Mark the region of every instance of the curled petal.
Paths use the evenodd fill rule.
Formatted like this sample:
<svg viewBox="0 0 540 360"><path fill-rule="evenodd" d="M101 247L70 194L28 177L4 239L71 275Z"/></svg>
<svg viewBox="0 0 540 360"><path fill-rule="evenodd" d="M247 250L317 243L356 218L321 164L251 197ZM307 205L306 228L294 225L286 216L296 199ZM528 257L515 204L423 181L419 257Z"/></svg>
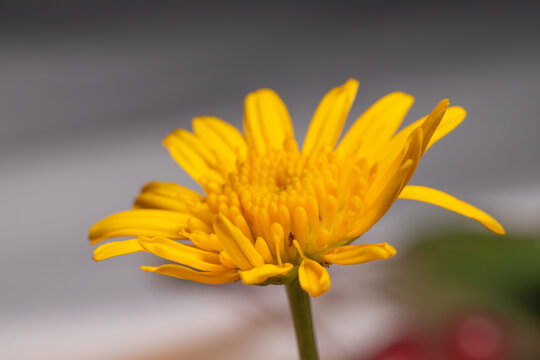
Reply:
<svg viewBox="0 0 540 360"><path fill-rule="evenodd" d="M414 163L418 163L420 159L423 140L423 132L421 128L416 128L410 135L404 147L398 155L393 159L384 164L378 164L379 167L372 184L366 197L366 201L369 203L379 196L387 187L393 177L399 169L408 159L412 159ZM414 165L410 175L412 175L417 165Z"/></svg>
<svg viewBox="0 0 540 360"><path fill-rule="evenodd" d="M118 241L107 243L102 245L95 249L93 257L94 261L101 261L107 259L111 257L119 256L133 253L145 251L145 250L139 243L137 239L129 239L131 240Z"/></svg>
<svg viewBox="0 0 540 360"><path fill-rule="evenodd" d="M169 182L160 182L156 181L154 182L150 182L144 185L142 189L142 193L153 193L162 195L173 198L185 199L186 200L202 201L204 198L202 195L192 190L178 184Z"/></svg>
<svg viewBox="0 0 540 360"><path fill-rule="evenodd" d="M379 244L359 245L351 245L338 247L323 256L324 260L332 263L344 265L350 265L363 263L375 260L386 259L395 255L396 251L392 246L386 243Z"/></svg>
<svg viewBox="0 0 540 360"><path fill-rule="evenodd" d="M283 275L287 275L293 267L293 265L289 263L284 263L283 266L280 266L272 264L268 264L245 271L240 271L240 276L244 284L253 285L259 284L274 276Z"/></svg>
<svg viewBox="0 0 540 360"><path fill-rule="evenodd" d="M193 244L197 247L201 249L219 252L223 250L223 249L217 238L216 234L210 234L200 231L194 231L190 233L185 233L186 237L190 239Z"/></svg>
<svg viewBox="0 0 540 360"><path fill-rule="evenodd" d="M137 196L135 201L134 208L160 209L184 212L189 210L188 203L182 201L178 199L165 196L159 194L151 193L142 193Z"/></svg>
<svg viewBox="0 0 540 360"><path fill-rule="evenodd" d="M141 270L153 272L178 278L206 284L224 284L233 282L239 279L238 271L234 270L229 270L221 272L207 272L197 271L184 266L172 264L167 264L158 267L142 266Z"/></svg>
<svg viewBox="0 0 540 360"><path fill-rule="evenodd" d="M330 277L326 269L317 262L307 258L304 258L298 270L299 281L302 288L313 297L317 297L329 290L331 282Z"/></svg>
<svg viewBox="0 0 540 360"><path fill-rule="evenodd" d="M404 182L410 177L416 166L417 162L409 158L405 162L391 178L387 186L359 218L352 226L346 237L351 238L356 238L371 228L390 208L407 182Z"/></svg>
<svg viewBox="0 0 540 360"><path fill-rule="evenodd" d="M196 247L177 242L166 238L158 237L139 237L138 239L140 244L145 250L162 258L200 270L209 271L225 271L227 268L221 264L218 253L200 249Z"/></svg>
<svg viewBox="0 0 540 360"><path fill-rule="evenodd" d="M219 241L230 258L241 270L249 270L255 267L259 267L264 265L264 260L249 239L244 235L240 229L232 224L227 218L222 215L218 215L214 223L214 229L216 232Z"/></svg>
<svg viewBox="0 0 540 360"><path fill-rule="evenodd" d="M426 151L429 143L436 130L442 121L443 117L447 110L449 106L449 99L441 100L422 124L421 127L423 131L423 141L422 154Z"/></svg>
<svg viewBox="0 0 540 360"><path fill-rule="evenodd" d="M135 201L134 208L145 208L171 210L182 212L187 212L190 207L190 204L199 203L204 199L201 195L189 189L173 183L159 182L152 182L145 185Z"/></svg>
<svg viewBox="0 0 540 360"><path fill-rule="evenodd" d="M187 223L188 219L191 215L174 211L151 209L134 209L132 210L116 213L105 218L93 225L89 231L89 238L92 245L109 238L124 236L161 236L176 239L181 239L185 237L180 234L180 230L187 227Z"/></svg>
<svg viewBox="0 0 540 360"><path fill-rule="evenodd" d="M254 245L256 249L263 258L266 263L272 263L274 260L271 252L266 241L262 238L258 237Z"/></svg>

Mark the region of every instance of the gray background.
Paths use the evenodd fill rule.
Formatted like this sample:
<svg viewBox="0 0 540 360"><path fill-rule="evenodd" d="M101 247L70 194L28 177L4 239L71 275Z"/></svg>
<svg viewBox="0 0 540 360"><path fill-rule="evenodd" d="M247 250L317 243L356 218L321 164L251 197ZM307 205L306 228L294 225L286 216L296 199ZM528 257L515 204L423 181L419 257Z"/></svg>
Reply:
<svg viewBox="0 0 540 360"><path fill-rule="evenodd" d="M281 287L205 286L144 273L137 266L159 264L153 256L138 254L94 264L86 238L88 226L108 214L128 208L141 185L151 180L174 181L197 189L197 185L173 162L159 142L173 128L188 128L194 115L216 115L240 127L244 94L262 86L276 90L288 105L298 139L302 139L316 105L325 92L353 76L361 85L348 124L374 101L392 90L406 91L417 99L406 121L412 121L430 111L437 101L446 97L468 110L467 120L425 156L412 182L445 190L491 212L512 232L538 232L540 192L538 93L540 89L538 7L532 3L481 1L439 4L428 2L360 2L353 4L280 2L263 6L248 3L219 3L67 2L47 3L26 1L2 4L0 15L0 221L2 248L0 255L0 355L7 359L65 359L158 358L253 359L292 359L295 355L293 332L289 322L284 291ZM376 293L377 278L385 266L384 262L352 267L332 267L332 291L314 302L322 354L327 359L341 359L359 352L366 353L392 331L399 308ZM409 238L429 227L460 225L481 231L479 224L439 209L402 200L361 242L389 241L399 249L406 249Z"/></svg>

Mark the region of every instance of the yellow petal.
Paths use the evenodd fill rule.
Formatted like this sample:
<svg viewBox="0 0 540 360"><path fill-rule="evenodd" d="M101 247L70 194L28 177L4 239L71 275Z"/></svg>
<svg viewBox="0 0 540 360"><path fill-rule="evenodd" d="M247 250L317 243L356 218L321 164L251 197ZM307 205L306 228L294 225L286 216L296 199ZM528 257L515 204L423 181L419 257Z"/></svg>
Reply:
<svg viewBox="0 0 540 360"><path fill-rule="evenodd" d="M224 284L233 282L239 279L238 271L234 270L230 270L222 272L200 272L180 265L170 264L157 267L142 266L141 270L153 272L178 278L197 282L207 284Z"/></svg>
<svg viewBox="0 0 540 360"><path fill-rule="evenodd" d="M445 99L440 101L427 118L422 124L421 127L423 131L423 139L422 154L426 151L429 143L432 137L442 120L444 115L447 110L449 105L449 99Z"/></svg>
<svg viewBox="0 0 540 360"><path fill-rule="evenodd" d="M107 243L102 245L95 249L93 257L94 261L100 261L112 257L134 253L144 251L144 248L142 248L137 239L131 239L129 240L119 241Z"/></svg>
<svg viewBox="0 0 540 360"><path fill-rule="evenodd" d="M180 234L180 230L186 227L188 219L191 215L183 213L172 211L152 209L135 209L114 214L109 216L93 225L89 231L89 237L92 245L109 238L124 236L161 236L176 239L185 238Z"/></svg>
<svg viewBox="0 0 540 360"><path fill-rule="evenodd" d="M385 190L394 175L407 159L413 159L414 164L417 164L420 158L423 141L423 130L420 128L416 128L409 137L404 147L398 155L393 159L386 159L386 161L379 163L377 173L370 188L365 201L369 204ZM411 177L413 172L410 172Z"/></svg>
<svg viewBox="0 0 540 360"><path fill-rule="evenodd" d="M454 107L449 107L444 115L442 120L428 143L426 151L435 143L452 131L463 121L467 114L465 110L461 107L457 106L452 106Z"/></svg>
<svg viewBox="0 0 540 360"><path fill-rule="evenodd" d="M208 271L223 271L228 269L222 265L218 253L202 250L195 247L174 241L166 238L158 237L139 237L138 239L141 246L147 251L165 259L179 263L199 270Z"/></svg>
<svg viewBox="0 0 540 360"><path fill-rule="evenodd" d="M174 131L163 140L163 144L169 151L173 159L197 182L206 181L215 181L219 183L223 182L223 178L217 168L219 164L210 148L200 139L192 133L182 129L179 129Z"/></svg>
<svg viewBox="0 0 540 360"><path fill-rule="evenodd" d="M349 265L364 263L374 260L386 259L395 255L396 251L392 246L385 243L379 243L381 244L358 245L352 245L337 247L322 257L324 260L334 264Z"/></svg>
<svg viewBox="0 0 540 360"><path fill-rule="evenodd" d="M309 294L313 297L317 297L329 290L331 282L330 277L326 269L317 262L307 258L304 258L298 270L299 281L302 288Z"/></svg>
<svg viewBox="0 0 540 360"><path fill-rule="evenodd" d="M438 190L426 187L409 185L405 187L399 196L399 198L421 201L442 207L448 210L453 211L462 215L476 220L493 232L501 235L505 234L505 231L501 224L488 214L477 208L448 194Z"/></svg>
<svg viewBox="0 0 540 360"><path fill-rule="evenodd" d="M422 140L421 155L423 155L427 149L433 135L440 124L448 108L449 101L446 99L439 102L437 105L427 117L418 122L419 124L413 127L408 127L400 132L377 153L378 157L381 161L381 167L385 167L390 159L400 152L407 140L403 141L403 135L407 139L418 129L422 129Z"/></svg>
<svg viewBox="0 0 540 360"><path fill-rule="evenodd" d="M347 155L356 152L360 152L362 156L370 156L373 154L391 138L399 127L405 116L414 102L414 98L410 95L400 92L394 92L385 96L372 105L366 112L359 117L338 145L337 150L338 154Z"/></svg>
<svg viewBox="0 0 540 360"><path fill-rule="evenodd" d="M373 203L368 206L364 214L361 215L358 220L353 223L349 232L346 237L351 238L355 238L361 235L371 228L390 208L403 188L405 179L409 177L410 173L413 172L416 165L412 159L407 159L404 163L391 179L386 188L377 198Z"/></svg>
<svg viewBox="0 0 540 360"><path fill-rule="evenodd" d="M240 271L240 276L244 284L253 285L259 284L265 281L269 278L274 276L283 275L287 275L293 267L293 265L289 263L284 263L283 266L280 266L272 264L268 264L245 271Z"/></svg>
<svg viewBox="0 0 540 360"><path fill-rule="evenodd" d="M176 211L181 212L187 212L189 208L189 204L185 202L178 199L168 197L163 195L151 193L142 193L137 196L134 205L134 209L159 209Z"/></svg>
<svg viewBox="0 0 540 360"><path fill-rule="evenodd" d="M288 111L285 105L278 95L273 91L269 89L261 89L247 95L245 100L244 125L244 129L248 144L253 147L258 151L263 153L272 149L281 149L285 140L294 137L293 128Z"/></svg>
<svg viewBox="0 0 540 360"><path fill-rule="evenodd" d="M355 79L350 79L343 85L335 88L331 90L324 96L314 114L303 144L302 153L308 154L324 147L334 148L340 136L350 109L355 98L358 87L358 83Z"/></svg>
<svg viewBox="0 0 540 360"><path fill-rule="evenodd" d="M274 261L272 254L269 248L267 243L263 238L259 237L256 239L255 246L256 250L258 251L261 256L262 256L266 263L273 263Z"/></svg>
<svg viewBox="0 0 540 360"><path fill-rule="evenodd" d="M223 250L223 249L217 238L216 234L210 234L200 231L194 231L189 233L185 233L185 236L196 246L201 249L219 252Z"/></svg>
<svg viewBox="0 0 540 360"><path fill-rule="evenodd" d="M159 182L152 182L145 185L135 201L134 208L146 208L171 210L185 212L190 208L190 204L196 202L200 202L204 199L201 195L189 189L173 183Z"/></svg>
<svg viewBox="0 0 540 360"><path fill-rule="evenodd" d="M140 190L144 193L153 193L158 194L172 198L176 198L186 200L201 201L205 198L202 195L192 190L178 184L169 182L156 182L158 181L148 183Z"/></svg>
<svg viewBox="0 0 540 360"><path fill-rule="evenodd" d="M219 254L221 263L227 267L233 269L237 269L237 265L232 261L225 251L221 251Z"/></svg>
<svg viewBox="0 0 540 360"><path fill-rule="evenodd" d="M259 267L264 265L264 259L258 252L255 247L248 238L244 235L240 229L232 224L227 218L222 215L218 215L215 220L214 225L214 229L223 248L232 261L242 270L249 270L255 267Z"/></svg>
<svg viewBox="0 0 540 360"><path fill-rule="evenodd" d="M194 133L206 143L210 148L214 149L227 164L231 168L236 165L236 160L239 155L243 157L247 150L247 145L244 137L240 131L231 125L218 118L206 116L207 117L196 117L192 122Z"/></svg>
<svg viewBox="0 0 540 360"><path fill-rule="evenodd" d="M452 106L447 109L443 117L435 131L427 143L426 151L436 142L452 131L454 129L462 122L466 115L466 111L462 107L456 106ZM381 150L383 150L376 156L380 159L390 156L391 157L395 156L403 147L407 139L413 131L424 123L428 117L426 116L409 125L397 133Z"/></svg>
<svg viewBox="0 0 540 360"><path fill-rule="evenodd" d="M294 209L293 214L292 221L291 225L292 231L299 243L303 246L305 245L310 231L309 226L309 222L307 213L304 207L299 206Z"/></svg>

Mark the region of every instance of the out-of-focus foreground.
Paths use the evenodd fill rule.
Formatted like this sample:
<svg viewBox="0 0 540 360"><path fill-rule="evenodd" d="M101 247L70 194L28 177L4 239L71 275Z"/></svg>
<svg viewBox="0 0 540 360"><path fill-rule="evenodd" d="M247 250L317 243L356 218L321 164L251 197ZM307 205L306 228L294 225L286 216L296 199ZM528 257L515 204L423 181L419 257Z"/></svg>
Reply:
<svg viewBox="0 0 540 360"><path fill-rule="evenodd" d="M241 127L243 96L261 86L275 89L289 106L298 139L302 139L318 101L327 90L351 77L360 79L360 89L347 126L375 100L393 90L414 94L416 102L405 123L423 116L443 97L468 109L464 123L427 153L411 183L440 188L488 211L507 228L508 237L493 236L475 222L431 206L402 200L359 242L389 242L399 250L393 259L351 267L330 267L333 282L329 293L313 301L321 359L540 359L535 339L539 334L539 293L540 143L537 99L540 88L537 6L533 3L480 1L436 6L428 2L358 2L354 5L281 3L260 7L249 2L240 4L204 2L192 4L108 1L55 2L21 1L3 4L0 15L0 218L3 240L0 256L0 358L12 359L295 359L296 345L283 286L206 286L138 271L139 266L160 263L149 254L136 254L94 264L86 237L89 226L106 215L128 208L142 184L152 180L172 181L196 188L194 182L172 161L159 142L173 128L189 128L193 116L215 115Z"/></svg>

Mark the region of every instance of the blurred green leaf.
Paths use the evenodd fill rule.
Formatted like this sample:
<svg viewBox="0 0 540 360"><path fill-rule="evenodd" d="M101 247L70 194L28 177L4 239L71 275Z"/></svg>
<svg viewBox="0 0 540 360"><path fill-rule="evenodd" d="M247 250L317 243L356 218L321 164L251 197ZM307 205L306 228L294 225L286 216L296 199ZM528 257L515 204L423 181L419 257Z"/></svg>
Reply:
<svg viewBox="0 0 540 360"><path fill-rule="evenodd" d="M421 302L430 304L437 308L437 303L445 303L443 307L451 306L453 302L479 304L497 307L513 308L540 318L540 238L532 236L503 236L462 232L448 232L423 237L403 256L399 266L399 278L404 278L405 284L422 298Z"/></svg>

